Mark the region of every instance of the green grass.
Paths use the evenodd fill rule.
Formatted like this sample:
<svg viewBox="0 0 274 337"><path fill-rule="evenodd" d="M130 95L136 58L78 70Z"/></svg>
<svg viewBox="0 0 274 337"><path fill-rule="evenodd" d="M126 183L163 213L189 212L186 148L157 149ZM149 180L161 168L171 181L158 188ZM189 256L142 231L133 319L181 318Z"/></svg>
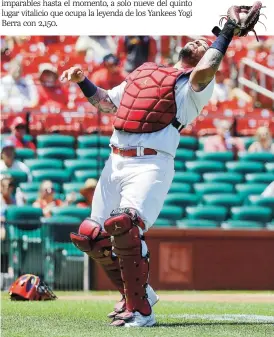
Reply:
<svg viewBox="0 0 274 337"><path fill-rule="evenodd" d="M204 337L270 337L274 337L274 305L270 303L193 303L167 302L161 301L154 307L157 320L157 326L152 328L126 329L109 327L106 315L113 307L113 301L69 300L59 300L51 302L11 302L5 294L2 299L2 337L9 337L100 337L126 337L136 336L149 337L167 336ZM269 322L260 323L251 317L244 321L239 317L226 321L219 316L225 314L258 315L269 316ZM210 316L181 316L186 315L218 315L218 317Z"/></svg>

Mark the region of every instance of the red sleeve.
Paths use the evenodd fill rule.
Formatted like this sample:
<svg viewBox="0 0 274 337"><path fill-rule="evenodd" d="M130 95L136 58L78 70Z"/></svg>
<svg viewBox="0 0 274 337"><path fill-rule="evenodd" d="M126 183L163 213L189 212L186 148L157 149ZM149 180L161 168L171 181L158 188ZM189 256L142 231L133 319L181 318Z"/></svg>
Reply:
<svg viewBox="0 0 274 337"><path fill-rule="evenodd" d="M57 207L62 206L63 206L63 201L59 199L55 199L57 200L54 200Z"/></svg>
<svg viewBox="0 0 274 337"><path fill-rule="evenodd" d="M99 70L94 73L92 75L90 79L93 83L100 87L104 87L103 86L100 74L100 70Z"/></svg>
<svg viewBox="0 0 274 337"><path fill-rule="evenodd" d="M35 151L36 151L36 147L33 142L28 142L27 145L27 147Z"/></svg>
<svg viewBox="0 0 274 337"><path fill-rule="evenodd" d="M120 84L121 83L126 79L127 75L122 69L119 73L119 77L118 75L119 79Z"/></svg>

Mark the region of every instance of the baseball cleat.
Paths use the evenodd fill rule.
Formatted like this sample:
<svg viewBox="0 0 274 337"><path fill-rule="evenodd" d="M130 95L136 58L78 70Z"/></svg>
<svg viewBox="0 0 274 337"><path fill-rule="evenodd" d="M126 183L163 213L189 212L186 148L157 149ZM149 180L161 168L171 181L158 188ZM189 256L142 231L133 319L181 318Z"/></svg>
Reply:
<svg viewBox="0 0 274 337"><path fill-rule="evenodd" d="M110 324L111 326L122 327L151 327L155 325L156 323L155 316L153 312L149 316L145 316L137 312L131 313L133 312L127 313L129 314L125 315L124 319L114 319L112 323Z"/></svg>
<svg viewBox="0 0 274 337"><path fill-rule="evenodd" d="M124 296L116 305L114 311L111 312L106 316L111 319L115 318L116 315L119 314L123 313L125 310L125 301ZM159 300L159 296L158 296L150 285L148 285L146 290L148 298L148 300L152 308Z"/></svg>
<svg viewBox="0 0 274 337"><path fill-rule="evenodd" d="M126 321L124 326L127 327L151 327L155 325L156 323L156 321L155 316L153 312L149 316L145 316L141 314L138 312L134 312L132 319L131 319L128 321Z"/></svg>

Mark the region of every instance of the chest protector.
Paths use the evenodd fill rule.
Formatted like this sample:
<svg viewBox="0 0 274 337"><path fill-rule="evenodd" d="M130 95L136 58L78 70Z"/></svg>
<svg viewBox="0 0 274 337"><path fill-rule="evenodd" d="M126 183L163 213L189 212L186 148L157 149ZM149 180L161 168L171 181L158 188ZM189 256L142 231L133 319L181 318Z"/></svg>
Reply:
<svg viewBox="0 0 274 337"><path fill-rule="evenodd" d="M183 69L178 70L177 68L161 66L154 63L145 63L127 76L127 82L121 102L114 119L114 129L132 133L152 133L163 129L172 123L176 127L180 125L176 118L177 111L175 97L175 85L178 78L183 75L189 75L193 68Z"/></svg>

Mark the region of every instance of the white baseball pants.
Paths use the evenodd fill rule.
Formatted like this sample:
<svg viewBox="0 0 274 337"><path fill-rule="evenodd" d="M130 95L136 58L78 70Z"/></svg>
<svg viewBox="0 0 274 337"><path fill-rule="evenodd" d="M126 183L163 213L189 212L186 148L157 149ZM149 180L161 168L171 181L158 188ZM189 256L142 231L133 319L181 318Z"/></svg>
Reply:
<svg viewBox="0 0 274 337"><path fill-rule="evenodd" d="M158 152L158 155L150 155L139 157L123 157L117 154L111 154L105 165L95 191L92 204L91 218L103 227L106 219L110 217L110 213L117 208L134 208L145 223L146 230L152 226L156 220L162 208L167 194L171 185L174 175L174 159L169 155Z"/></svg>

